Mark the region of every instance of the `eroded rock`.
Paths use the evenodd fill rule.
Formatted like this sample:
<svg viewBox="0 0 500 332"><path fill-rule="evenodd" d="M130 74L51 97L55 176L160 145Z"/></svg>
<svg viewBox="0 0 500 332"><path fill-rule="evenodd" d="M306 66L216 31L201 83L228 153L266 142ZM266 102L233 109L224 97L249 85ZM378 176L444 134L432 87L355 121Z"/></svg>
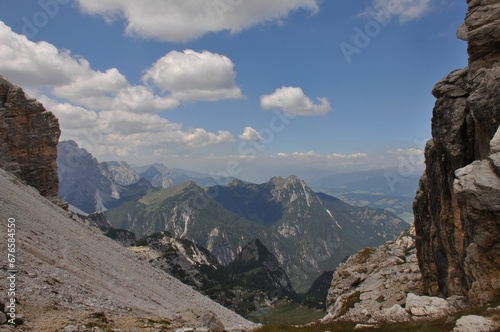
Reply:
<svg viewBox="0 0 500 332"><path fill-rule="evenodd" d="M28 97L22 89L12 84L0 76L0 167L12 173L39 191L41 195L52 198L56 198L58 194L58 178L56 161L57 157L57 144L61 133L57 118L50 112L45 109L41 103Z"/></svg>

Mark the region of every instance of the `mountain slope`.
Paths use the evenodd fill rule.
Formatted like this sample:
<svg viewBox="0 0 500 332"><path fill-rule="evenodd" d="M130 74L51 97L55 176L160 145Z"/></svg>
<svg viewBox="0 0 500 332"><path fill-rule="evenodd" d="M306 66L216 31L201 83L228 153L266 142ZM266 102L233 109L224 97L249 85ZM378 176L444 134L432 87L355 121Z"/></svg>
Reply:
<svg viewBox="0 0 500 332"><path fill-rule="evenodd" d="M188 239L209 250L221 264L226 265L233 261L244 245L255 238L259 239L270 251L289 276L296 291L307 291L312 281L324 271L333 269L346 257L367 246L378 245L397 236L405 227L402 220L385 211L365 208L356 209L330 196L324 195L322 199L296 177L292 176L286 179L273 177L268 183L257 185L235 180L228 186L216 186L205 189L199 187L193 182L163 190L151 190L142 198L128 202L106 212L108 218L114 227L128 229L141 236L165 230L171 232L173 236Z"/></svg>
<svg viewBox="0 0 500 332"><path fill-rule="evenodd" d="M167 230L176 238L184 238L192 240L197 244L208 249L218 260L221 264L226 265L235 259L239 248L253 239L263 237L265 233L264 227L248 222L243 218L225 209L219 204L205 195L205 190L191 181L181 185L166 189L150 189L147 194L139 199L130 201L106 212L107 217L114 227L131 230L140 237Z"/></svg>
<svg viewBox="0 0 500 332"><path fill-rule="evenodd" d="M227 266L227 270L234 275L238 275L240 280L248 287L270 291L274 291L293 298L295 294L292 287L291 282L285 271L281 268L279 263L269 250L264 246L260 240L255 239L244 246L234 261Z"/></svg>
<svg viewBox="0 0 500 332"><path fill-rule="evenodd" d="M165 271L226 307L242 315L246 315L264 308L270 308L277 299L293 300L297 297L292 288L289 278L279 265L275 257L257 240L252 241L244 247L234 262L225 267L219 264L215 258L208 251L185 239L176 239L168 232L161 232L152 235L138 242L136 246L128 247L142 259Z"/></svg>
<svg viewBox="0 0 500 332"><path fill-rule="evenodd" d="M196 318L212 311L223 323L227 329L252 328L253 324L184 285L166 273L138 260L132 253L118 243L107 238L91 227L66 217L64 211L59 209L37 194L34 190L19 183L20 181L0 169L0 215L16 220L18 255L16 263L19 268L17 283L17 293L18 307L23 313L26 330L41 331L52 331L61 329L70 324L67 316L71 315L73 322L93 311L104 312L118 324L129 320L135 329L142 331L141 318L153 318L167 320L172 327L182 324L196 324ZM6 283L0 283L0 291L6 295ZM7 271L1 268L0 277L5 280ZM181 323L181 316L187 322Z"/></svg>

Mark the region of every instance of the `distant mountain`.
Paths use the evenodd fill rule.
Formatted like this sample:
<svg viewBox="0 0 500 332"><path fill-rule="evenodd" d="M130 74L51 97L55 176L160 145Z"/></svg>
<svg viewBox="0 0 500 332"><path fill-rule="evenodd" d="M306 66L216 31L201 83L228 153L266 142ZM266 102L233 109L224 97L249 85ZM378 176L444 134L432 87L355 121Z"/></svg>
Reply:
<svg viewBox="0 0 500 332"><path fill-rule="evenodd" d="M131 185L136 183L140 180L141 176L127 163L123 161L110 161L100 163L101 166L106 176L112 181L117 184L121 186L126 186Z"/></svg>
<svg viewBox="0 0 500 332"><path fill-rule="evenodd" d="M116 206L134 197L137 190L146 188L167 188L190 181L194 181L201 186L214 185L218 183L229 183L229 177L215 180L208 175L191 171L178 169L171 169L162 164L156 164L140 167L134 167L123 161L109 161L100 163L89 152L82 148L74 141L63 141L58 144L58 155L57 160L59 181L60 185L59 192L59 197L69 203L72 210L81 214L90 214L96 211L103 211Z"/></svg>
<svg viewBox="0 0 500 332"><path fill-rule="evenodd" d="M233 179L224 177L215 179L210 175L177 168L169 168L162 164L156 163L156 164L140 167L136 167L136 171L140 173L140 176L145 178L152 183L155 188L169 188L175 185L179 185L189 181L195 182L198 186L205 187L219 184L226 185Z"/></svg>
<svg viewBox="0 0 500 332"><path fill-rule="evenodd" d="M281 267L278 261L266 247L262 243L259 239L255 239L244 246L234 261L227 266L226 270L233 275L238 276L238 278L247 288L256 289L272 292L277 296L279 291L279 297L286 296L291 298L295 298L295 293L292 287L291 281L286 273Z"/></svg>
<svg viewBox="0 0 500 332"><path fill-rule="evenodd" d="M188 239L209 250L222 265L227 265L235 260L243 247L253 239L259 239L277 259L280 265L290 277L293 286L296 291L306 292L313 280L324 271L333 269L346 257L367 246L378 245L397 236L406 227L404 222L392 214L383 210L353 207L327 195L317 195L305 183L295 176L285 178L273 178L267 183L257 185L235 180L227 186L215 186L208 188L202 188L192 182L166 189L149 190L145 196L127 202L107 211L106 214L113 226L130 230L139 236L143 236L166 230L172 233L173 237Z"/></svg>
<svg viewBox="0 0 500 332"><path fill-rule="evenodd" d="M314 281L304 297L303 304L320 309L326 309L326 301L328 292L331 286L332 278L333 280L334 271L325 271Z"/></svg>
<svg viewBox="0 0 500 332"><path fill-rule="evenodd" d="M87 214L97 211L106 210L109 203L120 198L120 192L122 189L105 175L108 170L103 168L93 156L84 149L78 147L77 143L73 141L63 141L58 144L58 152L57 161L59 181L59 197L69 203L70 205Z"/></svg>

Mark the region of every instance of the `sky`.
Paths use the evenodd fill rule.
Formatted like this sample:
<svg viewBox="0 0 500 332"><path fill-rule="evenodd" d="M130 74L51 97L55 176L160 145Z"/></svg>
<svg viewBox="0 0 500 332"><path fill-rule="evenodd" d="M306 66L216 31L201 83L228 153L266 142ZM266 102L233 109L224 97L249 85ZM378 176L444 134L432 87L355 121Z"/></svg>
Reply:
<svg viewBox="0 0 500 332"><path fill-rule="evenodd" d="M0 75L21 87L58 117L62 131L61 140L72 139L101 161L121 159L137 166L159 162L168 166L232 176L257 181L270 172L280 173L295 168L340 172L387 168L417 169L422 165L425 142L430 138L430 125L435 98L431 95L432 87L452 70L467 66L466 42L456 39L456 30L464 19L467 7L465 0L251 0L23 0L3 2L0 14Z"/></svg>

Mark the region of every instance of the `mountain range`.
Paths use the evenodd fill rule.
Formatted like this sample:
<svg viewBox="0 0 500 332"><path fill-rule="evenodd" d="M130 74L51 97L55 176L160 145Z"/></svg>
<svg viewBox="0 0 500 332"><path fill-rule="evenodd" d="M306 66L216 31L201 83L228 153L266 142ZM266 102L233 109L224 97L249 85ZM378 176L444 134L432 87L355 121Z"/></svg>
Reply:
<svg viewBox="0 0 500 332"><path fill-rule="evenodd" d="M276 258L289 276L296 291L305 292L315 278L324 271L333 269L346 257L367 246L374 246L394 238L407 227L406 223L390 212L363 207L353 207L327 194L316 194L302 181L296 177L292 176L285 179L277 177L264 184L249 184L235 179L227 186L218 186L203 188L190 181L180 185L165 189L149 189L145 195L119 205L104 212L114 227L130 230L140 237L167 230L176 238L188 239L200 246L208 249L221 265L227 265L234 261L245 244L259 238Z"/></svg>
<svg viewBox="0 0 500 332"><path fill-rule="evenodd" d="M209 251L221 265L226 266L235 260L244 246L255 239L259 239L277 260L290 279L295 291L305 293L316 278L325 271L333 270L344 258L367 246L376 246L399 235L408 225L395 215L385 210L351 206L332 196L312 191L304 181L295 176L285 178L275 177L266 183L254 184L235 179L228 183L229 179L223 179L223 183L218 184L208 176L199 173L168 168L160 164L135 168L124 162L99 162L86 151L69 140L59 143L58 163L60 167L60 196L78 211L89 213L99 210L104 211L112 226L132 232L140 239L159 232L168 231L175 238L189 240Z"/></svg>

